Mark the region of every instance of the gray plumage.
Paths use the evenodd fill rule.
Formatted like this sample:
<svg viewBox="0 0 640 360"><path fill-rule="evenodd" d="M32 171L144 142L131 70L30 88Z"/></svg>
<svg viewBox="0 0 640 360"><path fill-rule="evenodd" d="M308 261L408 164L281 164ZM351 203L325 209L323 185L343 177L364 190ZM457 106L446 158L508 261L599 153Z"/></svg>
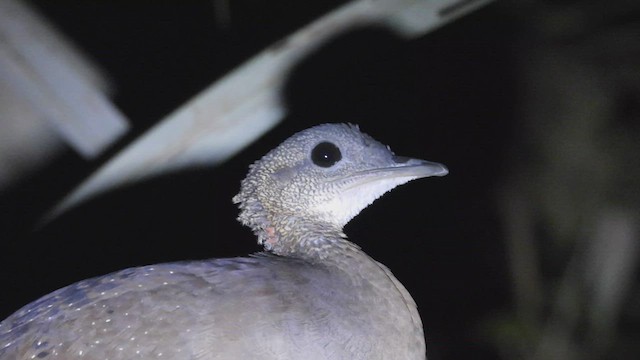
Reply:
<svg viewBox="0 0 640 360"><path fill-rule="evenodd" d="M170 359L426 359L422 324L413 299L388 269L365 254L342 233L343 226L366 206L390 189L415 178L446 175L447 169L439 164L395 156L389 149L351 125L325 124L297 133L253 165L234 200L240 207L239 221L251 228L267 251L249 257L172 263L128 269L101 277L82 281L54 292L26 306L0 323L0 359Z"/></svg>

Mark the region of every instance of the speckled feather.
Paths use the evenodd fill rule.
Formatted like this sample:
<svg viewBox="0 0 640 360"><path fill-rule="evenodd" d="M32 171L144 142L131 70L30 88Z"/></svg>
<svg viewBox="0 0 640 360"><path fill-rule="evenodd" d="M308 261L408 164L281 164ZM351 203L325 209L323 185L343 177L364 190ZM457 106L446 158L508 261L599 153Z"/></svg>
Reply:
<svg viewBox="0 0 640 360"><path fill-rule="evenodd" d="M446 174L444 166L417 160L398 160L389 149L350 125L333 124L318 126L296 134L253 165L234 201L240 204L240 221L251 227L268 251L243 258L219 259L174 263L134 268L79 282L52 293L28 305L0 323L0 359L171 359L425 359L425 345L421 322L414 302L409 294L386 267L370 258L357 246L345 239L342 228L350 218L386 191L413 178ZM341 159L329 167L316 166L310 154L320 142L329 142L339 148ZM349 205L337 202L336 196L349 197Z"/></svg>

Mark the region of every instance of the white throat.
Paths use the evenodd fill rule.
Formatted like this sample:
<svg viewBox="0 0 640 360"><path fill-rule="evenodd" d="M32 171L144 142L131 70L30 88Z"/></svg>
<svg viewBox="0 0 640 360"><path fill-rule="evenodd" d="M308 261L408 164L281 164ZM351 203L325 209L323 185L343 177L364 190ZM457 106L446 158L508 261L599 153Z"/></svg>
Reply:
<svg viewBox="0 0 640 360"><path fill-rule="evenodd" d="M377 179L358 184L348 187L329 200L316 205L314 212L318 214L324 221L337 225L341 228L345 226L349 221L370 204L387 192L400 185L419 177L417 176L407 176L405 177L392 177Z"/></svg>

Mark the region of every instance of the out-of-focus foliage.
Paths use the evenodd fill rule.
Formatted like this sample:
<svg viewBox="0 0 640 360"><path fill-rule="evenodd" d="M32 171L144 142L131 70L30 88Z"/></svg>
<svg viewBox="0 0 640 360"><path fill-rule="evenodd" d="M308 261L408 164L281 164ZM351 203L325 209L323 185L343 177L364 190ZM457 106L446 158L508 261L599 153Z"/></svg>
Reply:
<svg viewBox="0 0 640 360"><path fill-rule="evenodd" d="M505 359L635 359L640 353L640 320L638 275L640 248L640 28L640 3L636 1L518 1L508 4L508 10L519 16L523 27L517 48L519 101L516 107L519 131L513 137L510 177L505 182L500 201L513 286L514 306L487 323L491 336Z"/></svg>
<svg viewBox="0 0 640 360"><path fill-rule="evenodd" d="M61 152L65 143L85 158L95 158L128 130L127 120L111 102L108 96L111 91L106 75L79 50L43 16L28 4L17 0L1 0L0 5L0 192L5 191L8 186L48 163Z"/></svg>

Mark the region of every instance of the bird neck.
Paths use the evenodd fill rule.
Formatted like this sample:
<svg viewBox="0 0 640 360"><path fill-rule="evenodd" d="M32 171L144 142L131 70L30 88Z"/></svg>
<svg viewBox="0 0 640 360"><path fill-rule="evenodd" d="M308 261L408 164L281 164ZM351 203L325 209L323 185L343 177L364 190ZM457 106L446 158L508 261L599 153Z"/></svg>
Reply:
<svg viewBox="0 0 640 360"><path fill-rule="evenodd" d="M281 256L300 258L314 262L319 261L325 263L332 258L344 256L353 256L358 253L362 253L359 247L346 239L346 235L342 231L342 229L331 224L315 220L311 221L294 215L272 217L267 226L259 230L259 237L266 250Z"/></svg>

